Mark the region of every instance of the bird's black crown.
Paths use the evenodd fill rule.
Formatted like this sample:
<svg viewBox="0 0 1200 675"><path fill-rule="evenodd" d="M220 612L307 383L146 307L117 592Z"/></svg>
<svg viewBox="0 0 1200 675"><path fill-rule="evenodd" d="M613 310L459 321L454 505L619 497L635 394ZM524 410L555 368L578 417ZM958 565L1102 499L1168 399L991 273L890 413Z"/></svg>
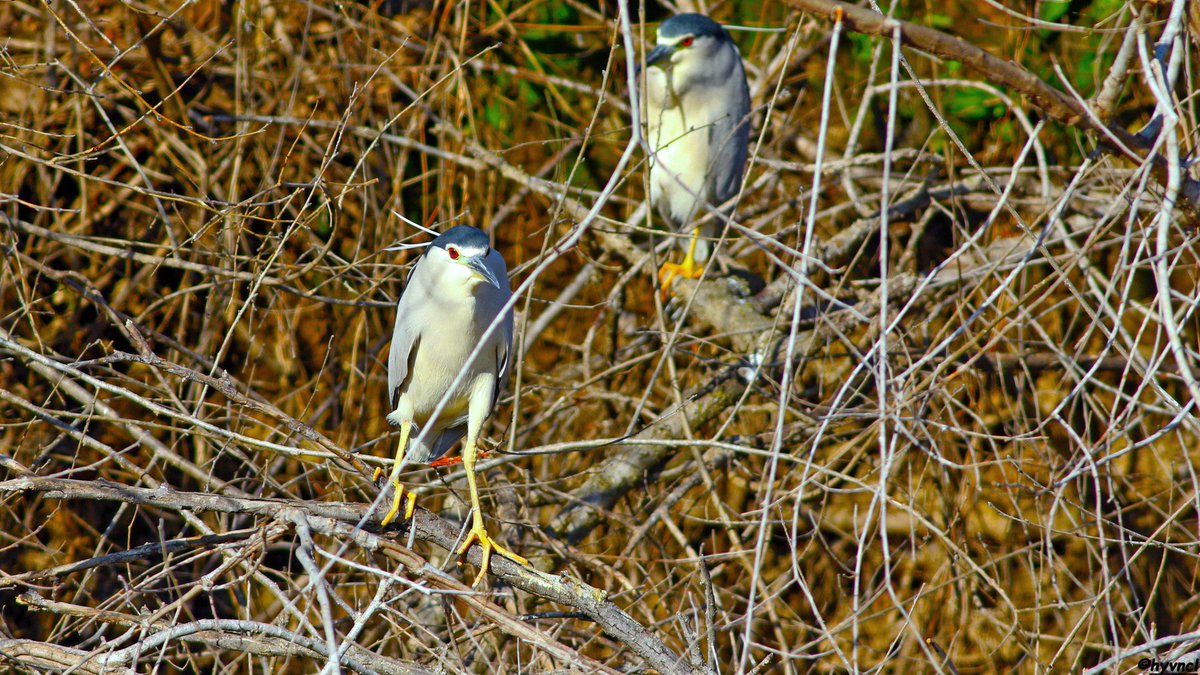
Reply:
<svg viewBox="0 0 1200 675"><path fill-rule="evenodd" d="M458 225L441 234L431 242L430 247L445 248L451 244L461 248L487 251L490 245L490 240L484 232L474 227L467 225Z"/></svg>
<svg viewBox="0 0 1200 675"><path fill-rule="evenodd" d="M662 37L670 39L687 35L715 37L719 39L729 39L728 35L722 26L705 15L696 13L686 13L673 16L659 25L658 34Z"/></svg>

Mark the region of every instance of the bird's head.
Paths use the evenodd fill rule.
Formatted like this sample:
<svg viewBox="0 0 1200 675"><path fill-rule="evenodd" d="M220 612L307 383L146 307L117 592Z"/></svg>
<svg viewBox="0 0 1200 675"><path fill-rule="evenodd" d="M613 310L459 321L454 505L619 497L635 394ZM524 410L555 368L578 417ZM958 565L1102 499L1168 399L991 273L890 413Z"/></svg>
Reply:
<svg viewBox="0 0 1200 675"><path fill-rule="evenodd" d="M500 260L498 267L503 275L504 267L501 257L491 249L488 236L480 230L470 226L460 225L446 231L431 242L425 254L429 261L436 266L439 283L450 285L460 284L471 290L481 283L486 283L500 290L506 287L507 277L504 287L494 268L496 260L488 260L493 257Z"/></svg>
<svg viewBox="0 0 1200 675"><path fill-rule="evenodd" d="M726 77L730 66L728 55L732 40L722 26L703 14L688 13L676 15L663 22L658 28L655 48L646 57L646 66L672 72L676 83Z"/></svg>

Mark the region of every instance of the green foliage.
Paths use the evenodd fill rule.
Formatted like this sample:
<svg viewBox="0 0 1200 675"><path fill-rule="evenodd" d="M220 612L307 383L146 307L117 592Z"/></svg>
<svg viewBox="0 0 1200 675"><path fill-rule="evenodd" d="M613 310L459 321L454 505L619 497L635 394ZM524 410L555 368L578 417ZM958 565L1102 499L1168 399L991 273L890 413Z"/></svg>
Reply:
<svg viewBox="0 0 1200 675"><path fill-rule="evenodd" d="M509 131L510 127L510 119L501 100L494 98L483 107L482 116L484 122L498 131L503 132Z"/></svg>
<svg viewBox="0 0 1200 675"><path fill-rule="evenodd" d="M1004 116L1006 108L1000 100L992 94L976 88L956 88L945 97L948 112L959 119L965 121L979 121L999 118Z"/></svg>
<svg viewBox="0 0 1200 675"><path fill-rule="evenodd" d="M950 15L934 13L932 14L925 15L924 20L927 26L939 29L944 29L951 28L954 24L954 20Z"/></svg>
<svg viewBox="0 0 1200 675"><path fill-rule="evenodd" d="M1057 22L1065 16L1070 9L1070 0L1043 0L1039 6L1039 19L1049 22Z"/></svg>
<svg viewBox="0 0 1200 675"><path fill-rule="evenodd" d="M1096 24L1109 19L1114 15L1128 8L1129 3L1125 0L1095 0L1086 11L1084 21L1085 24Z"/></svg>
<svg viewBox="0 0 1200 675"><path fill-rule="evenodd" d="M539 87L536 86L526 80L522 79L517 82L517 87L521 100L526 104L531 106L541 104L545 99Z"/></svg>
<svg viewBox="0 0 1200 675"><path fill-rule="evenodd" d="M845 36L850 46L850 52L851 58L855 63L866 64L870 62L874 48L875 39L870 36L856 33L851 33Z"/></svg>

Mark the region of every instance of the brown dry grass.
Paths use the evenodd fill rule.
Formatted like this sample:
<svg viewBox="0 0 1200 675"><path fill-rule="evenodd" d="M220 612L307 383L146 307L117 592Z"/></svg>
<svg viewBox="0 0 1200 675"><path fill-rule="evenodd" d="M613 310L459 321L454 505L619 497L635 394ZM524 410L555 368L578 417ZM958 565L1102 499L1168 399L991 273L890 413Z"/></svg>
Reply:
<svg viewBox="0 0 1200 675"><path fill-rule="evenodd" d="M665 309L652 288L651 231L639 220L644 156L617 172L631 124L616 4L395 2L393 16L353 3L17 2L0 5L0 440L5 471L0 504L0 654L13 669L78 671L314 672L327 666L326 645L352 645L338 667L376 672L546 672L651 668L645 644L662 643L685 671L1057 672L1194 658L1200 441L1196 231L1140 166L1106 156L1084 162L1097 138L1048 122L1030 146L1020 116L1040 117L1019 96L915 51L905 53L930 95L928 108L901 69L891 180L886 275L878 229L888 118L890 41L841 35L836 79L826 79L831 24L769 4L725 8L718 19L788 27L786 32L736 34L750 68L761 139L738 212L741 224L790 248L732 237L724 252L782 294L782 304L744 301L722 280L684 285ZM514 575L491 579L490 607L468 597L431 516L413 544L404 531L355 530L358 509L327 518L319 503L370 504L378 495L368 476L393 449L383 385L394 302L413 254L378 253L385 246L428 239L392 213L442 228L453 218L491 231L518 284L533 279L518 305L518 343L526 354L486 432L497 452L483 479L491 529L544 570L584 580L649 632L641 644L574 604L551 601ZM1060 19L1098 32L1026 31L1023 21L993 9L956 13L947 30L1051 78L1054 62L1095 96L1133 19L1119 3L1101 20L1083 11ZM467 514L460 472L417 468L405 474L426 509L457 525ZM1150 119L1156 100L1135 49L1112 122L1135 130ZM1172 107L1180 121L1164 133L1191 151L1196 124L1193 52L1184 56ZM1181 22L1161 3L1140 7L1150 43ZM799 295L785 281L811 224L813 263ZM564 248L605 183L619 181L576 247ZM744 380L771 325L777 344L750 388ZM823 93L831 87L827 150L818 152ZM637 431L660 444L587 445ZM808 211L818 160L823 163L817 211ZM948 118L969 159L937 118Z"/></svg>

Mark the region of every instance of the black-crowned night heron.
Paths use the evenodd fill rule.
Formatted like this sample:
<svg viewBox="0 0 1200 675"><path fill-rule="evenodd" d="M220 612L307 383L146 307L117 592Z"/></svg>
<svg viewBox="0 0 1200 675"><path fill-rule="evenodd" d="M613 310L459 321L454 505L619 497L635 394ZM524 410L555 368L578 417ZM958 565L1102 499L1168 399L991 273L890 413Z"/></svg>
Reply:
<svg viewBox="0 0 1200 675"><path fill-rule="evenodd" d="M740 190L748 152L750 100L741 54L724 28L702 14L679 14L663 22L657 30L657 46L646 56L646 75L648 140L653 152L650 173L650 199L662 219L672 228L687 231L693 220L703 215L705 203L716 207L733 198ZM675 276L699 277L710 252L709 240L720 231L719 221L711 220L706 225L693 229L683 264L665 263L658 274L665 288Z"/></svg>
<svg viewBox="0 0 1200 675"><path fill-rule="evenodd" d="M492 541L484 526L474 471L479 430L494 408L509 367L513 330L513 311L501 312L511 295L504 258L490 246L486 233L469 226L456 226L433 240L417 263L400 298L388 362L388 393L393 410L386 419L400 428L400 440L389 482L394 486L393 504L381 523L386 526L397 516L402 500L406 501L405 519L411 518L415 507L415 494L405 493L397 478L403 463L428 463L444 455L458 440L466 436L462 457L468 481L473 526L457 552L461 556L476 541L482 547L482 561L475 585L486 575L492 550L524 565L527 561ZM487 339L477 358L469 364L468 359L491 324L500 323ZM466 374L451 391L451 385L463 370ZM444 397L444 408L436 410Z"/></svg>

